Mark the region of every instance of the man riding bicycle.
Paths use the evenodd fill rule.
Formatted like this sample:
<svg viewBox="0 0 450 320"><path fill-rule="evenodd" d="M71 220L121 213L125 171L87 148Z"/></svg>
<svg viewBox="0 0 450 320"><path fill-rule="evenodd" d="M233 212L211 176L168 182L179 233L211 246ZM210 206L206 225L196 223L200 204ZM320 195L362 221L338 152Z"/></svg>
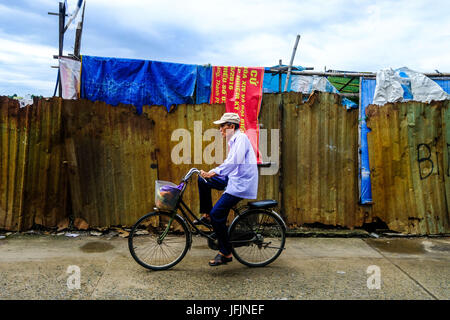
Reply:
<svg viewBox="0 0 450 320"><path fill-rule="evenodd" d="M251 144L247 136L239 130L240 119L238 114L234 113L224 113L220 120L215 121L212 123L220 125L220 131L222 135L227 141L230 148L228 155L224 162L219 166L207 172L201 170L201 176L207 179L207 183L199 177L198 182L200 201L200 213L204 214L199 220L211 224L217 237L219 248L219 252L215 258L209 261L209 266L217 266L232 261L231 246L229 242L227 228L226 224L229 211L235 205L242 199L256 199L258 186L258 173L256 156ZM212 206L211 189L225 190L221 197L214 206Z"/></svg>

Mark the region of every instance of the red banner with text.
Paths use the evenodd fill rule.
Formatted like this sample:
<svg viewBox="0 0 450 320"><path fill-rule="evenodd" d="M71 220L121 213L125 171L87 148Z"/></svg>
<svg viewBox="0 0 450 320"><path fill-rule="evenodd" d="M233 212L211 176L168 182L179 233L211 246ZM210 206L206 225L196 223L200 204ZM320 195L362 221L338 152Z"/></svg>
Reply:
<svg viewBox="0 0 450 320"><path fill-rule="evenodd" d="M231 67L213 66L213 73L210 103L226 103L226 112L233 112L239 114L241 120L240 129L248 136L257 157L257 162L261 164L261 156L258 149L259 143L259 132L258 117L261 105L262 97L262 89L264 73L264 68L260 67L253 68L243 67Z"/></svg>

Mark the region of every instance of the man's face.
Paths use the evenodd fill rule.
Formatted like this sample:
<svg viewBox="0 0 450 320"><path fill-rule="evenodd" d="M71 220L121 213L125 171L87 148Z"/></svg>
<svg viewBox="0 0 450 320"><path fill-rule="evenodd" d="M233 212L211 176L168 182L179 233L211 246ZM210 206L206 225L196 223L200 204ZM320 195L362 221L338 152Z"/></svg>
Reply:
<svg viewBox="0 0 450 320"><path fill-rule="evenodd" d="M219 129L221 133L224 138L228 139L233 135L234 131L234 124L225 123L220 125Z"/></svg>

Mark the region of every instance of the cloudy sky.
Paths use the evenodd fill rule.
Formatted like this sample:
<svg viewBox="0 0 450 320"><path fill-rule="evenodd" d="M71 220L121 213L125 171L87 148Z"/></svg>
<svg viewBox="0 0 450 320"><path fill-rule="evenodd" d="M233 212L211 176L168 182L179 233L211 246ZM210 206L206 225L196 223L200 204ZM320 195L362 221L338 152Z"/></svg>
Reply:
<svg viewBox="0 0 450 320"><path fill-rule="evenodd" d="M357 71L374 71L389 67L396 68L404 66L423 72L432 72L436 69L442 72L450 72L450 0L369 1L343 0L297 0L243 0L237 1L193 0L86 0L86 8L81 53L87 55L155 60L181 63L246 66L273 66L281 59L286 65L289 61L296 35L300 33L301 37L294 64L312 67L319 71L326 69ZM58 11L58 0L0 0L0 95L20 94L53 95L58 70L50 67L58 63L51 57L58 52L58 17L46 14ZM75 28L75 22L65 35L64 55L73 52ZM67 0L70 14L78 0Z"/></svg>

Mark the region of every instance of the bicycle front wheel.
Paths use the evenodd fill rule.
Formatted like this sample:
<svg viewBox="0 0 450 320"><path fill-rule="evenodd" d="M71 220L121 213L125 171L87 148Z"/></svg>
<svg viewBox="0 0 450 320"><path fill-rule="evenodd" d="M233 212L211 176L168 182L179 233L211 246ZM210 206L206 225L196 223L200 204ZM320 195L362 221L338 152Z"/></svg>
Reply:
<svg viewBox="0 0 450 320"><path fill-rule="evenodd" d="M252 267L260 267L265 266L277 259L284 248L285 242L285 234L286 232L284 224L279 217L271 212L262 210L251 210L237 217L230 227L229 236L232 247L232 252L236 259L245 265Z"/></svg>
<svg viewBox="0 0 450 320"><path fill-rule="evenodd" d="M162 270L171 268L181 261L184 257L188 250L190 242L190 234L188 228L182 218L175 213L159 212L152 212L139 219L133 227L130 233L128 240L129 249L132 256L140 265L146 268L154 270Z"/></svg>

